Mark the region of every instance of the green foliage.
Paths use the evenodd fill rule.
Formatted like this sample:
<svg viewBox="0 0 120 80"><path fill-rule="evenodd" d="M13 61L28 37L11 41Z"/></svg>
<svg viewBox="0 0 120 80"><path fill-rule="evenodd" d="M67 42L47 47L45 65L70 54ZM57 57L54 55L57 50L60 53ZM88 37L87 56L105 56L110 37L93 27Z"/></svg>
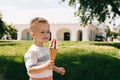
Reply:
<svg viewBox="0 0 120 80"><path fill-rule="evenodd" d="M10 31L8 31L11 36L11 38L16 40L17 38L17 31L13 25L8 25L8 30Z"/></svg>
<svg viewBox="0 0 120 80"><path fill-rule="evenodd" d="M58 66L63 66L66 70L66 74L63 76L54 72L54 80L120 80L120 75L119 77L120 71L120 60L118 54L118 52L120 48L120 44L111 42L84 42L76 41L78 42L66 41L59 41L58 54L56 58L55 63ZM28 49L32 43L32 41L0 41L0 73L3 73L5 78L5 80L28 80L28 77L24 63L24 59L23 57L25 53ZM44 45L47 47L48 47L49 44L48 43Z"/></svg>
<svg viewBox="0 0 120 80"><path fill-rule="evenodd" d="M112 33L108 25L105 30L106 34L107 37L112 36Z"/></svg>
<svg viewBox="0 0 120 80"><path fill-rule="evenodd" d="M105 29L106 35L107 37L112 36L115 38L117 38L117 36L120 36L120 30L119 28L118 32L112 32L109 27L108 25Z"/></svg>
<svg viewBox="0 0 120 80"><path fill-rule="evenodd" d="M7 27L3 21L2 20L1 18L0 21L0 38L3 37L4 34L7 34Z"/></svg>
<svg viewBox="0 0 120 80"><path fill-rule="evenodd" d="M0 14L0 38L1 38L6 34L7 35L11 35L13 39L17 39L17 31L14 27L14 26L6 24L2 19L2 14Z"/></svg>
<svg viewBox="0 0 120 80"><path fill-rule="evenodd" d="M77 12L76 10L75 15L79 17L80 22L82 22L82 24L87 24L92 23L92 20L98 20L99 22L103 22L107 19L105 18L110 18L112 17L112 19L116 19L115 18L116 15L120 16L120 9L119 11L120 5L120 0L67 0L69 1L69 5L72 6L76 7L77 8ZM111 15L111 12L114 12L113 15ZM111 6L111 10L109 7L107 6ZM64 1L68 1L66 0L61 0Z"/></svg>

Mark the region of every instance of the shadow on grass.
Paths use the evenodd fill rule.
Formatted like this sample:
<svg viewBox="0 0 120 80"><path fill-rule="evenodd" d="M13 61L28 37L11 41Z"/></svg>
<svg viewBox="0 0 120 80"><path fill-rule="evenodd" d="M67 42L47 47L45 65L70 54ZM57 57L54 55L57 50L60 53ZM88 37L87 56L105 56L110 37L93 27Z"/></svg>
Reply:
<svg viewBox="0 0 120 80"><path fill-rule="evenodd" d="M109 43L110 42L105 43L101 43L97 42L98 43L94 43L92 44L99 45L106 46L110 46L120 49L120 43L111 42Z"/></svg>
<svg viewBox="0 0 120 80"><path fill-rule="evenodd" d="M63 66L66 70L66 74L63 76L59 75L61 74L54 73L54 80L120 80L120 59L116 58L106 55L96 53L90 54L79 54L73 53L75 54L58 54L56 60L56 65L59 66ZM14 56L13 57L5 56L0 56L0 72L4 73L5 80L28 80L28 78L25 67L24 62L24 61L21 56L20 58L22 59L22 62L21 62L14 60L18 57Z"/></svg>
<svg viewBox="0 0 120 80"><path fill-rule="evenodd" d="M58 66L63 66L66 70L66 74L63 76L61 76L61 75L54 72L54 80L120 80L120 59L119 59L105 55L94 53L94 54L78 55L75 54L70 56L62 54L57 55L56 64Z"/></svg>
<svg viewBox="0 0 120 80"><path fill-rule="evenodd" d="M15 59L17 57L12 56L14 57L8 56L0 56L0 72L4 74L4 76L5 80L28 80L28 78L25 67L24 62L25 61L20 62L16 62Z"/></svg>

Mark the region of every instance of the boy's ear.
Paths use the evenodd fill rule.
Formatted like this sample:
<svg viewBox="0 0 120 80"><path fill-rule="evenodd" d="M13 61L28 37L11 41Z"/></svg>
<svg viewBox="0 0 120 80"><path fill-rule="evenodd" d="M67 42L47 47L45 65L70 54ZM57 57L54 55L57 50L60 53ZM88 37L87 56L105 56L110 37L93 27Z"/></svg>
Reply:
<svg viewBox="0 0 120 80"><path fill-rule="evenodd" d="M35 36L36 35L32 32L30 32L31 37L34 38Z"/></svg>

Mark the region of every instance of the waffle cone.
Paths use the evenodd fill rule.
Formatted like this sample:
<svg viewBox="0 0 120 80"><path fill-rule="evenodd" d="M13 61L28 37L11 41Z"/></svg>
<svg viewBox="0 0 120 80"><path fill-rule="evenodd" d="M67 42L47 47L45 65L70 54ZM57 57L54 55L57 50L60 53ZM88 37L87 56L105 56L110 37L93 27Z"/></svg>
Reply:
<svg viewBox="0 0 120 80"><path fill-rule="evenodd" d="M50 55L50 60L54 60L57 54L58 50L59 49L55 49L51 48L49 49Z"/></svg>

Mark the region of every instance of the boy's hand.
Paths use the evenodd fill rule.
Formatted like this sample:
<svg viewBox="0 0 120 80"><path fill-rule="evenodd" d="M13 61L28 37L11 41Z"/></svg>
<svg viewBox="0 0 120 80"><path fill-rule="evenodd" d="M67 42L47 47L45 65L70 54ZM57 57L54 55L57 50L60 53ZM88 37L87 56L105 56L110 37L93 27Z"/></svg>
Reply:
<svg viewBox="0 0 120 80"><path fill-rule="evenodd" d="M65 69L63 67L59 67L59 71L61 75L64 75L65 73Z"/></svg>
<svg viewBox="0 0 120 80"><path fill-rule="evenodd" d="M56 67L55 65L54 70L55 72L56 70L56 72L61 74L62 75L66 74L65 73L65 69L62 67Z"/></svg>
<svg viewBox="0 0 120 80"><path fill-rule="evenodd" d="M48 70L49 69L53 69L54 67L54 60L49 60L47 63Z"/></svg>

